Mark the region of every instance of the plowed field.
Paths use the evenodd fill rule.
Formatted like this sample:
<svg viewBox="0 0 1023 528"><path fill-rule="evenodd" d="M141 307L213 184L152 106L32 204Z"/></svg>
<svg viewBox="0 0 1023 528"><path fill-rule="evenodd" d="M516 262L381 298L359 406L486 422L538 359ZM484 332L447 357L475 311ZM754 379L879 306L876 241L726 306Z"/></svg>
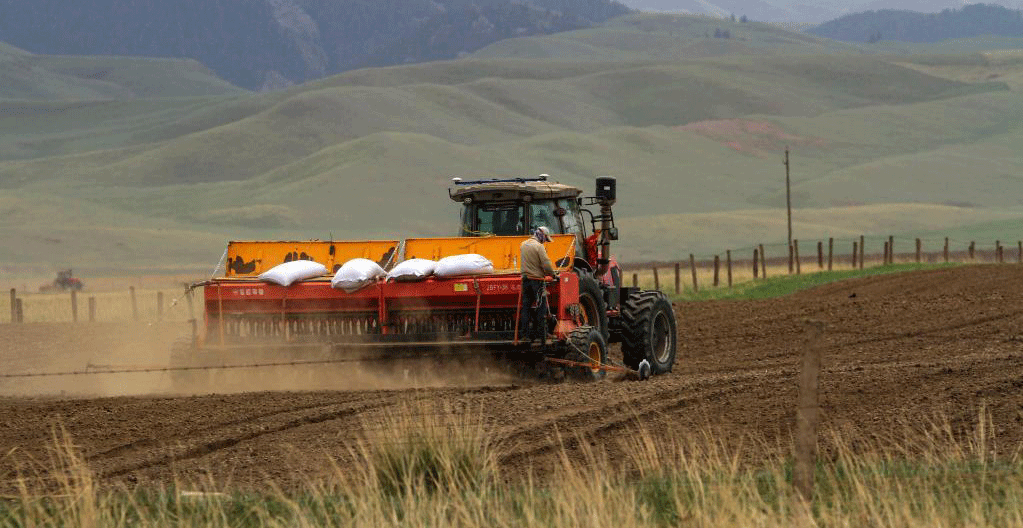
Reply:
<svg viewBox="0 0 1023 528"><path fill-rule="evenodd" d="M436 380L432 387L381 390L347 389L367 382L345 378L359 373L338 369L335 383L344 390L274 391L222 395L85 397L66 394L163 390L160 375L124 382L111 375L102 383L68 388L65 396L6 396L0 400L0 470L6 487L27 458L45 460L55 423L66 429L104 482L169 482L175 474L186 479L208 475L236 486L261 486L269 478L286 485L331 472L328 457L346 460L356 439L374 436L377 423L411 400L480 409L504 447L502 462L511 474L550 467L563 444L577 457L580 439L617 456L623 448L620 441L641 423L656 436L710 428L735 439L749 433L781 446L788 445L794 421L796 367L806 318L827 322L821 403L823 426L889 434L902 427L900 420L922 420L942 413L954 427L974 425L982 405L991 414L998 450L1013 451L1023 439L1023 267L990 265L881 276L836 283L785 298L751 302L707 302L676 305L682 347L675 372L644 383L606 381L590 384L530 385L496 379L476 383ZM80 326L61 332L53 328L0 326L4 372L82 365L97 353L76 345L75 334L84 341L110 339L88 333L119 330ZM58 392L59 386L6 385L4 394L28 391ZM124 344L114 355L123 362L140 357Z"/></svg>

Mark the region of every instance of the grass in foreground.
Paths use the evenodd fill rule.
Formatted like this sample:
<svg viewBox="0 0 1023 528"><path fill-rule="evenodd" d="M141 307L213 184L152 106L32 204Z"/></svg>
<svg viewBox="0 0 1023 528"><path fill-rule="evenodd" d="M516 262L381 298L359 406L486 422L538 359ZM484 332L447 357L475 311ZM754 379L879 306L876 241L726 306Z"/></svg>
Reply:
<svg viewBox="0 0 1023 528"><path fill-rule="evenodd" d="M619 439L630 460L611 462L597 447L586 450L583 463L563 455L553 477L541 483L505 477L497 460L502 451L478 413L409 408L395 415L373 437L352 450L354 462L335 465L333 477L298 490L285 490L217 493L215 484L112 490L99 485L69 439L57 439L56 464L47 495L34 492L26 486L0 503L0 526L463 526L628 527L653 526L881 526L904 527L943 526L1018 526L1023 524L1023 463L1012 449L995 449L990 420L982 409L976 426L960 431L941 419L894 421L889 431L834 431L821 437L822 456L816 472L817 494L809 514L791 492L791 463L786 447L773 448L753 438L736 443L736 437L709 430L665 437L640 429Z"/></svg>
<svg viewBox="0 0 1023 528"><path fill-rule="evenodd" d="M675 301L736 300L751 300L764 299L788 295L822 285L842 280L886 274L948 268L959 264L914 264L898 264L853 270L827 271L790 275L770 276L766 279L737 283L732 287L706 288L696 292L688 289L678 295L670 295Z"/></svg>

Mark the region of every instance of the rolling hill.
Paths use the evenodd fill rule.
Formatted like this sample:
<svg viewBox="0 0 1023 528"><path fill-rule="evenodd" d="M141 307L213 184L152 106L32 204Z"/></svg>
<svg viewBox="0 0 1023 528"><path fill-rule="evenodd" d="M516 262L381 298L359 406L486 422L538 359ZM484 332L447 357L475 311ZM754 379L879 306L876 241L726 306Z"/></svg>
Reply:
<svg viewBox="0 0 1023 528"><path fill-rule="evenodd" d="M978 224L1009 226L1023 215L1019 148L1023 146L1023 105L1014 79L1023 74L1023 62L993 55L866 55L853 46L751 23L744 41L683 35L725 22L696 17L642 15L612 21L604 31L593 29L523 40L536 49L554 50L547 59L514 59L502 42L462 60L352 71L273 93L213 93L188 97L151 97L97 101L0 101L0 235L7 249L0 265L9 274L42 266L72 266L84 272L209 270L229 238L374 238L453 234L458 206L444 195L450 177L552 175L555 179L589 189L595 176L610 174L620 177L618 214L624 238L616 248L623 261L663 260L753 244L781 235L777 222L784 199L780 156L786 145L793 149L794 206L806 210L800 225L805 233L857 229L896 232L920 230L924 224L951 230ZM734 41L746 44L729 53L666 57L648 53L651 39ZM601 56L579 61L566 41L601 50ZM849 223L858 214L870 220Z"/></svg>

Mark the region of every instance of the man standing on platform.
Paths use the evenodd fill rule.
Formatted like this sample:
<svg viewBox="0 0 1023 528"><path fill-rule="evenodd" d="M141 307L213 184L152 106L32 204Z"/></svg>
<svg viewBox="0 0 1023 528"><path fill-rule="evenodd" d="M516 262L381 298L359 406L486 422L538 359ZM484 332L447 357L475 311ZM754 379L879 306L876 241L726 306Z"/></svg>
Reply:
<svg viewBox="0 0 1023 528"><path fill-rule="evenodd" d="M541 344L545 344L547 333L546 323L548 306L543 297L546 276L557 277L555 270L543 244L551 240L549 229L545 226L540 226L535 229L533 236L523 242L520 247L520 267L522 275L522 288L521 303L519 318L519 339L525 341L540 340Z"/></svg>

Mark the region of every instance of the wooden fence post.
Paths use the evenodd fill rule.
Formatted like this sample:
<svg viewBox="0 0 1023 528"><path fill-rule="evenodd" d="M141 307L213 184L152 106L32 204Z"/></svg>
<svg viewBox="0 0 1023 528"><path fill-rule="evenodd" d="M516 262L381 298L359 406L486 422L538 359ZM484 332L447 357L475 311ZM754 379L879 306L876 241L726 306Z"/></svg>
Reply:
<svg viewBox="0 0 1023 528"><path fill-rule="evenodd" d="M1003 263L1002 252L1002 247L1000 243L1000 240L996 240L995 249L995 256L997 264Z"/></svg>
<svg viewBox="0 0 1023 528"><path fill-rule="evenodd" d="M818 261L818 268L822 270L824 269L823 245L822 241L818 241L817 245Z"/></svg>
<svg viewBox="0 0 1023 528"><path fill-rule="evenodd" d="M888 240L889 248L889 264L894 264L894 238L893 236L889 236L889 242Z"/></svg>
<svg viewBox="0 0 1023 528"><path fill-rule="evenodd" d="M637 273L633 273L632 277L633 279L633 286L634 288L638 288L638 275Z"/></svg>
<svg viewBox="0 0 1023 528"><path fill-rule="evenodd" d="M695 259L694 255L690 253L690 262L692 278L693 285L693 289L694 293L698 292L698 286L697 273Z"/></svg>
<svg viewBox="0 0 1023 528"><path fill-rule="evenodd" d="M754 279L759 278L759 258L758 249L754 247L753 254L753 275Z"/></svg>
<svg viewBox="0 0 1023 528"><path fill-rule="evenodd" d="M829 237L828 251L827 270L832 272L833 266L833 257L834 239L833 237Z"/></svg>
<svg viewBox="0 0 1023 528"><path fill-rule="evenodd" d="M887 266L889 258L890 248L887 241L885 241L884 244L884 249L883 266Z"/></svg>
<svg viewBox="0 0 1023 528"><path fill-rule="evenodd" d="M968 248L968 257L971 262L975 259L975 242L971 241Z"/></svg>
<svg viewBox="0 0 1023 528"><path fill-rule="evenodd" d="M916 244L915 263L921 263L922 253L922 242L920 238L916 238L915 242Z"/></svg>
<svg viewBox="0 0 1023 528"><path fill-rule="evenodd" d="M654 289L659 291L660 289L658 270L656 266L652 267L654 282Z"/></svg>
<svg viewBox="0 0 1023 528"><path fill-rule="evenodd" d="M161 291L157 291L157 320L162 321L164 305L164 293Z"/></svg>
<svg viewBox="0 0 1023 528"><path fill-rule="evenodd" d="M854 240L853 244L851 262L853 269L856 269L857 264L858 250L858 242Z"/></svg>
<svg viewBox="0 0 1023 528"><path fill-rule="evenodd" d="M945 236L944 243L943 254L944 262L947 263L949 262L949 238Z"/></svg>
<svg viewBox="0 0 1023 528"><path fill-rule="evenodd" d="M189 284L185 283L184 285L185 289L185 297L187 302L189 315L189 320L194 322L195 318L194 307L194 302L192 296L192 290Z"/></svg>
<svg viewBox="0 0 1023 528"><path fill-rule="evenodd" d="M718 255L714 255L714 262L713 285L715 288L719 286L720 282L719 279L720 259Z"/></svg>
<svg viewBox="0 0 1023 528"><path fill-rule="evenodd" d="M134 322L139 320L135 289L133 285L129 287L130 293L132 313Z"/></svg>
<svg viewBox="0 0 1023 528"><path fill-rule="evenodd" d="M91 323L95 322L96 316L96 301L95 297L88 297L89 321Z"/></svg>
<svg viewBox="0 0 1023 528"><path fill-rule="evenodd" d="M680 274L680 263L676 262L674 265L674 287L676 295L681 293Z"/></svg>
<svg viewBox="0 0 1023 528"><path fill-rule="evenodd" d="M77 324L78 320L78 308L77 291L73 289L71 291L71 308L72 322Z"/></svg>
<svg viewBox="0 0 1023 528"><path fill-rule="evenodd" d="M766 261L766 255L763 244L759 245L761 264L761 274L762 278L766 279L768 277L768 273Z"/></svg>
<svg viewBox="0 0 1023 528"><path fill-rule="evenodd" d="M1022 264L1023 264L1023 241L1018 241L1017 263Z"/></svg>
<svg viewBox="0 0 1023 528"><path fill-rule="evenodd" d="M795 271L797 275L801 274L801 267L799 251L799 247L798 240L793 240L793 252L795 263Z"/></svg>
<svg viewBox="0 0 1023 528"><path fill-rule="evenodd" d="M17 301L16 288L10 288L10 305L11 319L11 323L17 323L17 310L16 305Z"/></svg>
<svg viewBox="0 0 1023 528"><path fill-rule="evenodd" d="M865 236L861 234L859 242L859 269L864 269L865 257Z"/></svg>
<svg viewBox="0 0 1023 528"><path fill-rule="evenodd" d="M792 243L788 243L788 273L791 275L794 271L794 252Z"/></svg>
<svg viewBox="0 0 1023 528"><path fill-rule="evenodd" d="M817 447L819 412L819 375L821 366L822 346L825 324L819 321L806 321L806 337L799 376L798 401L797 406L796 457L793 475L793 482L796 490L805 502L811 503L813 499L815 462Z"/></svg>
<svg viewBox="0 0 1023 528"><path fill-rule="evenodd" d="M728 287L732 288L733 283L732 264L731 251L726 249L726 259L727 277Z"/></svg>
<svg viewBox="0 0 1023 528"><path fill-rule="evenodd" d="M16 309L16 323L24 323L24 306L23 299L17 298L15 303Z"/></svg>

